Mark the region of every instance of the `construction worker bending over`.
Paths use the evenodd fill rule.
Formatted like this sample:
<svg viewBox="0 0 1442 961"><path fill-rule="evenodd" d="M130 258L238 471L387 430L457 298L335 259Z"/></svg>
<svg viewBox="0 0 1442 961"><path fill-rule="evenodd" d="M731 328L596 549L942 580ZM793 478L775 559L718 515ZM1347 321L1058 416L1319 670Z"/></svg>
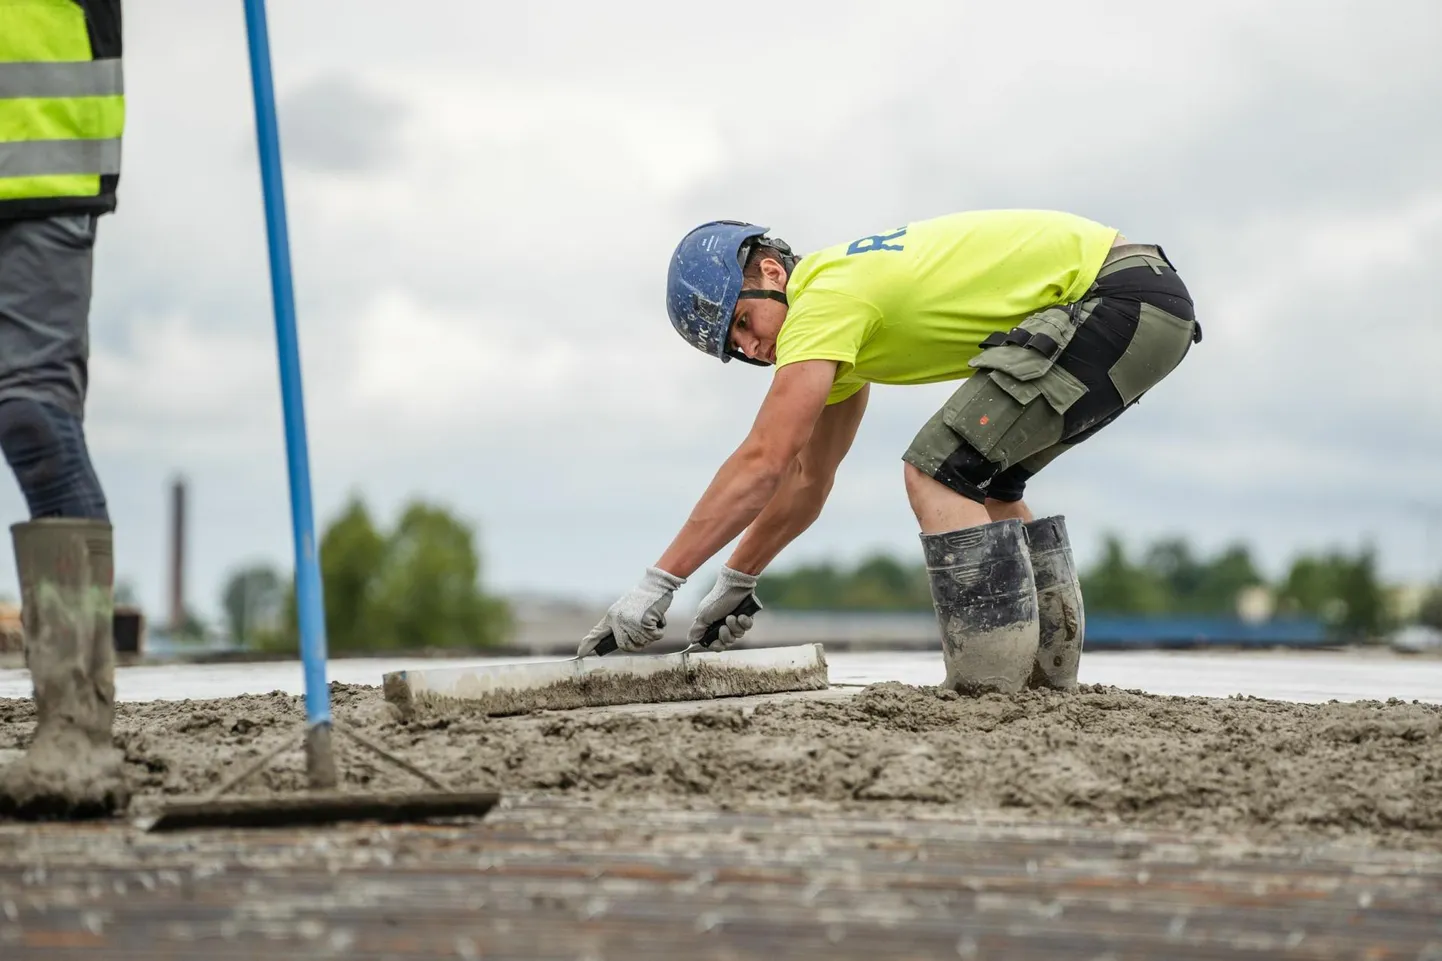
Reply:
<svg viewBox="0 0 1442 961"><path fill-rule="evenodd" d="M920 429L902 456L905 489L916 518L942 638L947 686L961 692L1075 687L1084 631L1080 589L1063 516L1035 518L1023 499L1028 480L1064 451L1097 433L1177 367L1201 333L1187 289L1161 247L1128 242L1116 229L1067 213L1029 210L959 212L848 240L799 258L764 227L733 221L710 221L687 234L675 250L668 275L667 306L673 326L688 343L708 355L776 368L749 435L722 466L677 536L635 588L618 600L578 647L585 656L610 632L621 650L637 651L660 639L673 593L721 548L745 531L712 591L701 601L689 637L696 643L711 624L722 624L712 650L734 645L753 624L757 574L818 517L863 416L871 383L906 385L962 380L954 394Z"/></svg>
<svg viewBox="0 0 1442 961"><path fill-rule="evenodd" d="M119 752L111 744L114 692L112 537L105 496L90 461L83 424L86 397L93 248L98 218L115 209L124 121L120 0L3 0L0 4L0 446L26 500L30 519L11 528L21 589L26 661L32 676L37 716L35 733L24 757L0 772L0 814L41 817L84 817L110 814L127 802Z"/></svg>

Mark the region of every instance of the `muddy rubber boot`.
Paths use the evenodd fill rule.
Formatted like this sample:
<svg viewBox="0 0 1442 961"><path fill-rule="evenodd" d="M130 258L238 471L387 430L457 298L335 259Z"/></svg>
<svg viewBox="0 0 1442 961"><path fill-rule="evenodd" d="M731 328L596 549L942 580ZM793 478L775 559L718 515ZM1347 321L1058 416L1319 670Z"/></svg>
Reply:
<svg viewBox="0 0 1442 961"><path fill-rule="evenodd" d="M1068 691L1076 689L1079 662L1084 640L1084 612L1079 579L1063 515L1056 515L1032 521L1025 525L1038 600L1040 635L1035 667L1028 686Z"/></svg>
<svg viewBox="0 0 1442 961"><path fill-rule="evenodd" d="M946 677L944 686L965 695L997 691L1011 693L1022 690L1032 672L1039 641L1038 610L1034 579L1021 520L1011 519L952 532L920 535L942 638Z"/></svg>
<svg viewBox="0 0 1442 961"><path fill-rule="evenodd" d="M32 676L37 717L34 738L24 758L0 772L0 815L31 819L79 819L111 816L128 803L129 793L123 774L123 756L111 743L114 711L113 562L111 526L101 521L49 518L13 525L12 532L21 589L26 662Z"/></svg>

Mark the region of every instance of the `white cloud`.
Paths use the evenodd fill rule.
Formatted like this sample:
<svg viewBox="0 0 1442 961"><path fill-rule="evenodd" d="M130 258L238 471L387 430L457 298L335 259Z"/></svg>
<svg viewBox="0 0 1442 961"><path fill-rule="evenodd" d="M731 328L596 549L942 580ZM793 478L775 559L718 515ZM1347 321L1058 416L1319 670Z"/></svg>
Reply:
<svg viewBox="0 0 1442 961"><path fill-rule="evenodd" d="M92 377L100 385L92 401L89 418L94 445L116 453L167 456L180 441L192 456L220 457L234 451L267 427L268 405L256 403L266 390L274 393L278 388L274 347L251 332L214 331L178 311L131 322L129 348L124 350L92 349Z"/></svg>

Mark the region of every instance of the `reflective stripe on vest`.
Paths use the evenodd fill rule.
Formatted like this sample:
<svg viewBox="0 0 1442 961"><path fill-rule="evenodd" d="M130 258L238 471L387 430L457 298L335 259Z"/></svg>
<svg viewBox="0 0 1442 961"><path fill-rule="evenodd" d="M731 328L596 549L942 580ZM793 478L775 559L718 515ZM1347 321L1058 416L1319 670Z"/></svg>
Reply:
<svg viewBox="0 0 1442 961"><path fill-rule="evenodd" d="M118 58L75 62L0 62L0 98L55 98L88 97L124 94L122 63Z"/></svg>
<svg viewBox="0 0 1442 961"><path fill-rule="evenodd" d="M0 142L0 178L38 177L48 175L81 174L112 174L120 172L121 142L119 138L91 140L61 140Z"/></svg>

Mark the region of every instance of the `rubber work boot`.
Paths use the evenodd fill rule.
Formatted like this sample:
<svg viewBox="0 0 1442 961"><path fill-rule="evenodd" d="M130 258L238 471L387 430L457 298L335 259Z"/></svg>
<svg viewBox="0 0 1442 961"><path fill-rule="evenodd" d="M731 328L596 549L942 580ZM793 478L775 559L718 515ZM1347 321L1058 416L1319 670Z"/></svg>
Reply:
<svg viewBox="0 0 1442 961"><path fill-rule="evenodd" d="M113 746L114 689L112 528L108 523L91 520L44 518L11 527L21 589L26 664L31 673L37 716L34 738L25 756L0 773L0 815L31 819L78 819L110 816L129 802L129 792L123 776L123 754Z"/></svg>
<svg viewBox="0 0 1442 961"><path fill-rule="evenodd" d="M1009 519L951 532L920 535L942 636L946 678L943 686L964 694L995 692L1013 693L1022 689L1032 673L1039 641L1038 610L1034 579L1021 520Z"/></svg>
<svg viewBox="0 0 1442 961"><path fill-rule="evenodd" d="M1040 635L1035 667L1028 686L1069 691L1077 687L1078 667L1084 640L1084 611L1078 574L1063 515L1054 515L1025 524L1038 599Z"/></svg>

